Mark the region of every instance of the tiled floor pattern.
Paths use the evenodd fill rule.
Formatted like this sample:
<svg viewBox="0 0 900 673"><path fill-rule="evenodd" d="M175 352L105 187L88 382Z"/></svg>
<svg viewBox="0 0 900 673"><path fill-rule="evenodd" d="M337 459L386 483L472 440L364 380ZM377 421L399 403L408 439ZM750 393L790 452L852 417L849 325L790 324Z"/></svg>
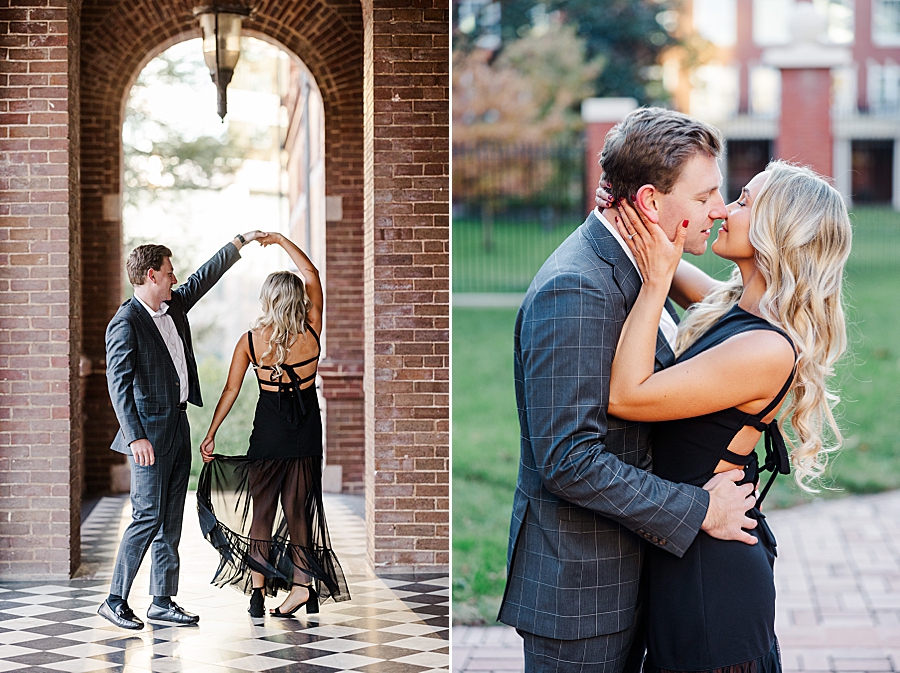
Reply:
<svg viewBox="0 0 900 673"><path fill-rule="evenodd" d="M778 541L776 626L786 673L900 672L900 491L816 503L766 514ZM482 673L514 673L523 670L521 638L508 627L457 627L452 628L453 672Z"/></svg>
<svg viewBox="0 0 900 673"><path fill-rule="evenodd" d="M448 586L447 576L410 576L376 577L365 565L365 526L347 497L326 495L326 510L333 543L348 579L352 601L322 604L320 614L286 619L251 619L245 610L249 599L231 588L218 589L208 583L216 566L216 553L201 536L191 495L188 500L181 548L182 568L178 603L201 616L198 627L174 627L148 623L143 631L133 632L118 629L96 614L97 607L107 595L112 561L131 511L125 498L105 498L95 507L83 525L85 560L77 579L54 583L5 583L0 586L0 671L188 671L197 673L235 671L301 671L305 673L334 673L344 671L399 673L445 673L449 669ZM149 566L139 572L129 602L142 619L151 600L147 592ZM267 607L275 607L282 599L267 598Z"/></svg>

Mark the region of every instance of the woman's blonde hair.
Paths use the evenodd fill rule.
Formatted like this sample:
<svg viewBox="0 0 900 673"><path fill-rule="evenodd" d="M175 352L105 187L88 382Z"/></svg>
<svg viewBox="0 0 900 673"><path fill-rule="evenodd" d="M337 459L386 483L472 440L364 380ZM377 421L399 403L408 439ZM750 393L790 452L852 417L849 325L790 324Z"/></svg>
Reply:
<svg viewBox="0 0 900 673"><path fill-rule="evenodd" d="M262 313L250 326L255 331L271 327L272 331L266 351L259 357L259 362L274 354L273 366L277 375L281 375L281 365L285 362L290 348L299 334L306 332L308 312L311 306L303 281L295 274L288 271L278 271L269 275L263 284L260 293L260 301L262 305Z"/></svg>
<svg viewBox="0 0 900 673"><path fill-rule="evenodd" d="M790 433L786 433L797 483L806 490L815 490L809 485L824 473L828 453L838 449L843 439L832 412L840 398L825 385L834 372L834 365L846 348L845 320L842 305L843 270L850 253L852 232L848 213L841 195L823 179L808 168L774 160L767 167L768 178L751 208L749 238L755 250L756 264L767 285L759 306L761 316L785 332L793 341L797 354L797 369L780 423L790 417ZM743 290L740 272L736 268L728 281L690 309L678 332L676 354L681 354L740 300ZM824 435L827 423L833 439L826 447Z"/></svg>

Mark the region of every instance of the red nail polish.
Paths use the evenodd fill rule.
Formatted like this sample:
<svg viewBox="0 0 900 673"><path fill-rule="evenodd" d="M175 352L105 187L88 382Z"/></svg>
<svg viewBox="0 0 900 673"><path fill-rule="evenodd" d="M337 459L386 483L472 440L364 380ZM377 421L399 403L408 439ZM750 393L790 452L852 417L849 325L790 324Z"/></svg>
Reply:
<svg viewBox="0 0 900 673"><path fill-rule="evenodd" d="M636 201L636 194L635 196L634 194L630 196L631 201Z"/></svg>
<svg viewBox="0 0 900 673"><path fill-rule="evenodd" d="M683 220L681 225L683 228L687 228L689 224L689 220Z"/></svg>

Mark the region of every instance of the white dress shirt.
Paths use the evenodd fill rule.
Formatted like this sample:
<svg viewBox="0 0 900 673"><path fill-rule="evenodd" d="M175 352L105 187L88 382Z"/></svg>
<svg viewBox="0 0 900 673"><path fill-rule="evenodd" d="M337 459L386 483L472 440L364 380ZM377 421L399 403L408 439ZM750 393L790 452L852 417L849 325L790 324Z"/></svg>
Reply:
<svg viewBox="0 0 900 673"><path fill-rule="evenodd" d="M643 279L637 265L634 255L620 234L616 226L609 223L603 216L598 208L594 208L594 213L601 222L612 235L624 251L643 281ZM677 332L677 325L664 306L661 315L659 329L663 334L672 349L674 350Z"/></svg>
<svg viewBox="0 0 900 673"><path fill-rule="evenodd" d="M135 297L151 316L163 339L178 373L180 386L180 403L187 402L189 390L188 374L183 342L178 334L172 317L167 315L168 303L162 302L158 311L154 311L135 294Z"/></svg>

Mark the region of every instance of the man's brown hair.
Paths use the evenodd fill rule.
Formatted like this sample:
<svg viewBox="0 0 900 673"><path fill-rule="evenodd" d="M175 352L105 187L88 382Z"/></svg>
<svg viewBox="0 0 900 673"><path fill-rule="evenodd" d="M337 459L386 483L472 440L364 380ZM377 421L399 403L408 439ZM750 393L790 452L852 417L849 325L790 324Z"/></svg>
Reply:
<svg viewBox="0 0 900 673"><path fill-rule="evenodd" d="M165 246L154 244L147 244L136 247L130 254L127 260L126 265L129 280L133 286L143 285L146 275L149 269L160 270L165 257L171 258L172 254L171 250Z"/></svg>
<svg viewBox="0 0 900 673"><path fill-rule="evenodd" d="M606 178L612 185L610 192L613 198L630 198L642 185L651 184L662 193L670 193L678 179L686 162L693 156L700 153L715 157L720 156L723 146L723 137L718 129L681 113L657 107L646 107L635 110L608 132L600 158L600 162Z"/></svg>

